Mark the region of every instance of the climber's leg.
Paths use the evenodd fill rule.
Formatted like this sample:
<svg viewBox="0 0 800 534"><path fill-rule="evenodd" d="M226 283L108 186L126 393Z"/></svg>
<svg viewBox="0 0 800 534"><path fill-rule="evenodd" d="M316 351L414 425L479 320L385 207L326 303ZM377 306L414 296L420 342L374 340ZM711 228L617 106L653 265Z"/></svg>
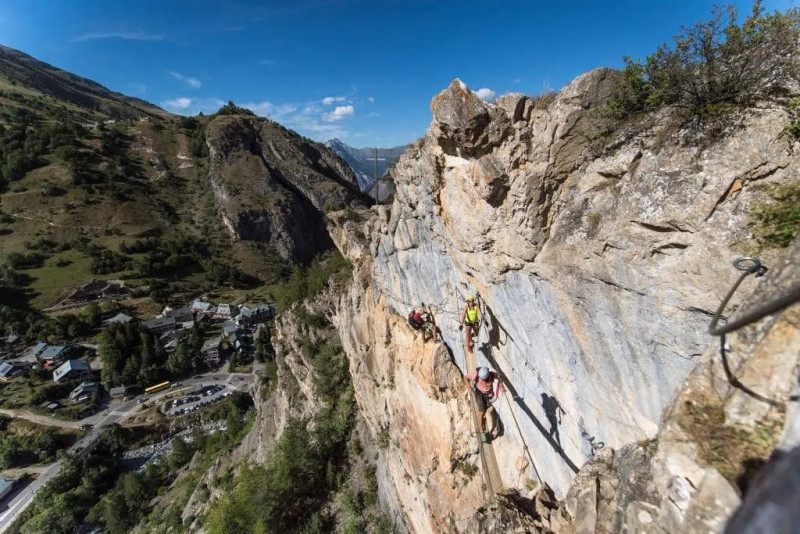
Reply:
<svg viewBox="0 0 800 534"><path fill-rule="evenodd" d="M479 435L482 441L485 442L489 439L485 431L484 416L486 412L487 408L487 400L484 394L479 391L475 391L475 397L477 410L478 428Z"/></svg>

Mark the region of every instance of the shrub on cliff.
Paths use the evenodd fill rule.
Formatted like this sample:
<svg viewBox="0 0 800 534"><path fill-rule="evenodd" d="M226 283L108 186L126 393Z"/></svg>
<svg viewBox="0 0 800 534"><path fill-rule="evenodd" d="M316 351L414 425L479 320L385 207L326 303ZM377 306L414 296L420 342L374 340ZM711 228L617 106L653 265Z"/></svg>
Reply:
<svg viewBox="0 0 800 534"><path fill-rule="evenodd" d="M674 45L662 45L642 63L628 57L624 58L626 65L617 93L607 107L606 112L619 118L669 105L681 110L689 117L701 118L748 105L757 100L774 95L785 80L798 74L798 42L800 38L800 10L794 9L766 15L761 0L756 0L750 13L740 26L737 22L737 10L734 6L715 7L710 18L684 30L674 38Z"/></svg>

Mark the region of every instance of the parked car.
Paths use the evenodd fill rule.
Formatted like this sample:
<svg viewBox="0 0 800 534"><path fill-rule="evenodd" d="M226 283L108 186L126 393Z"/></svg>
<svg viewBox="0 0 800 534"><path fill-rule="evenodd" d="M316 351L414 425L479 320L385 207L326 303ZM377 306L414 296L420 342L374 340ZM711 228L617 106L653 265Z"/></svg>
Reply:
<svg viewBox="0 0 800 534"><path fill-rule="evenodd" d="M89 430L93 429L93 425L88 423L84 424L82 424L81 427L82 430Z"/></svg>

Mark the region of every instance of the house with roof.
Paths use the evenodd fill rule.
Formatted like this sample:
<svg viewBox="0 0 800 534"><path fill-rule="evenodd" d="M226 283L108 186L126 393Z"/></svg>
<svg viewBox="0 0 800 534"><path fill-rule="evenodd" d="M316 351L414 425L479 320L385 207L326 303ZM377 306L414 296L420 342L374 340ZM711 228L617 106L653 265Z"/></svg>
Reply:
<svg viewBox="0 0 800 534"><path fill-rule="evenodd" d="M73 380L87 375L91 373L90 363L82 360L68 360L54 371L53 378L56 383L67 380Z"/></svg>
<svg viewBox="0 0 800 534"><path fill-rule="evenodd" d="M214 316L219 319L231 319L235 318L238 314L238 310L236 306L228 304L218 304L217 309Z"/></svg>
<svg viewBox="0 0 800 534"><path fill-rule="evenodd" d="M33 346L30 350L31 354L35 357L38 357L48 346L48 344L43 342L38 342L37 344Z"/></svg>
<svg viewBox="0 0 800 534"><path fill-rule="evenodd" d="M161 334L167 332L167 331L176 329L176 321L174 317L160 317L142 323L142 326L149 331L155 334Z"/></svg>
<svg viewBox="0 0 800 534"><path fill-rule="evenodd" d="M235 350L241 354L244 354L250 352L252 348L251 338L241 332L234 332L228 338L230 346Z"/></svg>
<svg viewBox="0 0 800 534"><path fill-rule="evenodd" d="M201 299L196 299L190 304L189 308L194 312L201 313L213 313L216 311L216 307L214 304L204 301Z"/></svg>
<svg viewBox="0 0 800 534"><path fill-rule="evenodd" d="M102 385L98 382L83 382L73 390L69 395L70 401L74 404L78 404L86 402L90 399L93 394L102 392Z"/></svg>
<svg viewBox="0 0 800 534"><path fill-rule="evenodd" d="M0 477L0 502L10 495L17 481L17 480L12 478Z"/></svg>
<svg viewBox="0 0 800 534"><path fill-rule="evenodd" d="M169 352L175 350L179 341L187 335L188 331L184 329L177 329L177 328L166 332L161 335L159 339L161 346Z"/></svg>
<svg viewBox="0 0 800 534"><path fill-rule="evenodd" d="M0 363L0 382L4 382L8 381L17 376L23 373L23 369L17 366L12 363Z"/></svg>
<svg viewBox="0 0 800 534"><path fill-rule="evenodd" d="M201 348L201 354L208 365L215 366L219 364L221 343L221 337L218 336L213 338L206 340Z"/></svg>
<svg viewBox="0 0 800 534"><path fill-rule="evenodd" d="M177 323L185 323L194 321L194 314L190 308L176 308L165 312L164 317L170 317L174 318Z"/></svg>
<svg viewBox="0 0 800 534"><path fill-rule="evenodd" d="M110 318L103 321L101 326L107 326L110 324L126 324L130 322L135 320L134 318L124 313L119 313L114 316Z"/></svg>
<svg viewBox="0 0 800 534"><path fill-rule="evenodd" d="M127 386L117 386L119 387L114 387L109 390L109 393L112 398L118 398L123 397L127 394L128 388Z"/></svg>
<svg viewBox="0 0 800 534"><path fill-rule="evenodd" d="M19 336L12 334L10 334L4 338L0 339L0 347L2 347L9 351L16 347L20 340Z"/></svg>
<svg viewBox="0 0 800 534"><path fill-rule="evenodd" d="M275 309L274 305L268 304L262 304L252 308L244 307L236 318L236 322L243 327L251 327L257 324L265 322L273 318L275 314Z"/></svg>
<svg viewBox="0 0 800 534"><path fill-rule="evenodd" d="M229 338L231 334L233 334L239 331L239 326L232 322L229 321L223 324L223 333L224 337Z"/></svg>
<svg viewBox="0 0 800 534"><path fill-rule="evenodd" d="M61 345L53 345L48 347L43 351L37 357L40 361L54 363L66 358L69 352L69 347Z"/></svg>

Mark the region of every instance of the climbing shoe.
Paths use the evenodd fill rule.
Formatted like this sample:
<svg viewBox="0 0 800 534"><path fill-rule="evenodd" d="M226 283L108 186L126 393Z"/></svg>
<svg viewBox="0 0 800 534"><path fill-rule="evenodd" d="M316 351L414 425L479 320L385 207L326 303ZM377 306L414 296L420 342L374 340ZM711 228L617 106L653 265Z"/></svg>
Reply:
<svg viewBox="0 0 800 534"><path fill-rule="evenodd" d="M483 443L488 443L489 441L489 437L487 433L486 432L482 432L481 434L480 432L480 438Z"/></svg>

